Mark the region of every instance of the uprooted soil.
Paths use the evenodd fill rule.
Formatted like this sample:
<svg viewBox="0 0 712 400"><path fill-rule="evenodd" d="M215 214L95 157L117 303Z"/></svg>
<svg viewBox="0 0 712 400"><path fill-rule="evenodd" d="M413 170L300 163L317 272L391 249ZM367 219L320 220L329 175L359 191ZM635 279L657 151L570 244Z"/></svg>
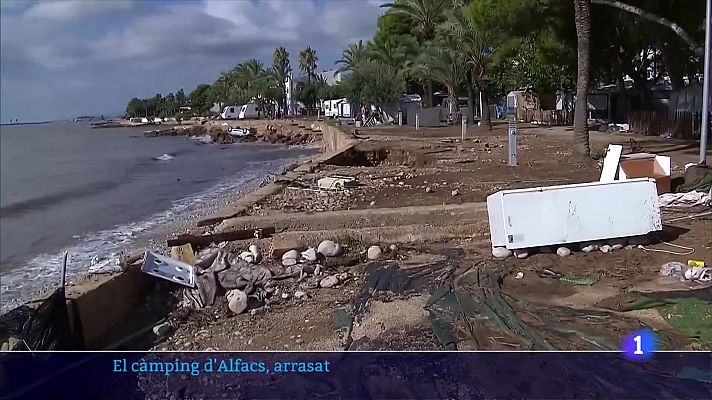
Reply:
<svg viewBox="0 0 712 400"><path fill-rule="evenodd" d="M602 306L629 292L699 290L701 286L659 277L660 266L667 261L712 260L712 220L701 218L676 221L651 239L655 242L644 249L631 247L610 253L575 251L570 257L561 258L553 249L521 259L493 260L489 241L474 236L423 243L380 243L384 249L393 244L398 248L370 265L362 252L359 265L324 270L325 275L349 272L350 279L332 288L301 287L298 281L288 288L290 295L262 309L235 316L219 305L209 310L177 311L170 317L173 333L156 341L155 349L276 350L422 350L450 348L492 350L615 350L624 335L645 326L658 331L666 349L702 349L711 346L700 337L683 333L655 308L625 312ZM583 164L571 159L570 144L562 130L529 127L519 130L519 167L506 166L506 128L500 125L492 132L472 130L464 142L459 141L459 128L427 129L416 134L411 127L361 128L358 134L368 137L368 143L358 145L349 156L325 165L251 208L247 214L265 214L444 204L485 201L487 195L505 189L596 181L601 173L596 162ZM386 286L384 291L372 288L374 272L388 260L392 269L414 274L407 281L408 290ZM356 176L359 185L341 191L327 192L315 190L317 179L331 175ZM546 268L570 278L591 278L594 283L589 286L540 276L538 272ZM609 142L628 143L628 136L609 135L591 140L598 151ZM688 160L672 146L673 172ZM420 222L424 230L433 229L425 215ZM296 290L304 290L308 296L297 300L293 295ZM664 213L664 221L687 214ZM352 244L356 253L364 251L366 244ZM693 255L682 254L687 250L669 244L695 249ZM642 139L643 146L660 147ZM411 286L425 276L427 283ZM666 250L678 254L650 251Z"/></svg>

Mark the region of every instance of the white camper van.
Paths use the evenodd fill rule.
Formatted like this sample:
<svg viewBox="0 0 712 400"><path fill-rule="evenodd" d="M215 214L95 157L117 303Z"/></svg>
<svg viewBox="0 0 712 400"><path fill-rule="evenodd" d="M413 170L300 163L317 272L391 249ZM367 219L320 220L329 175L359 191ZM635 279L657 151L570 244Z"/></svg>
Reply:
<svg viewBox="0 0 712 400"><path fill-rule="evenodd" d="M238 118L240 119L244 119L259 118L261 115L261 108L257 106L257 105L253 103L249 103L242 106L240 110Z"/></svg>
<svg viewBox="0 0 712 400"><path fill-rule="evenodd" d="M225 106L220 116L221 119L238 119L241 110L241 106L237 105L232 105L234 106Z"/></svg>
<svg viewBox="0 0 712 400"><path fill-rule="evenodd" d="M348 118L352 117L353 108L346 98L340 98L342 99L329 100L325 100L323 103L324 116L328 118Z"/></svg>

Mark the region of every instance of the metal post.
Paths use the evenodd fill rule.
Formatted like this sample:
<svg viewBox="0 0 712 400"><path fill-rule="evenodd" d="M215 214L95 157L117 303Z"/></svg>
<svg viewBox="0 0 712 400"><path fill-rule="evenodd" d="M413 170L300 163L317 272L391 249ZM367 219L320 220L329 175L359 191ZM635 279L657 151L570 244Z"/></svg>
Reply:
<svg viewBox="0 0 712 400"><path fill-rule="evenodd" d="M467 117L466 115L462 115L461 120L461 142L464 142L465 140L466 131L467 127Z"/></svg>
<svg viewBox="0 0 712 400"><path fill-rule="evenodd" d="M398 114L398 125L401 126L402 126L402 119L403 115L402 111L399 111Z"/></svg>
<svg viewBox="0 0 712 400"><path fill-rule="evenodd" d="M702 119L700 141L700 165L706 165L706 155L707 141L709 130L710 102L710 83L712 83L712 76L710 55L710 51L712 31L711 27L712 9L712 0L707 0L706 5L705 39L705 56L704 60L703 91L703 100Z"/></svg>
<svg viewBox="0 0 712 400"><path fill-rule="evenodd" d="M518 166L517 157L517 123L515 118L510 118L508 126L508 151L509 155L508 164L510 166Z"/></svg>
<svg viewBox="0 0 712 400"><path fill-rule="evenodd" d="M419 115L420 114L416 113L415 120L415 127L416 131L419 130Z"/></svg>

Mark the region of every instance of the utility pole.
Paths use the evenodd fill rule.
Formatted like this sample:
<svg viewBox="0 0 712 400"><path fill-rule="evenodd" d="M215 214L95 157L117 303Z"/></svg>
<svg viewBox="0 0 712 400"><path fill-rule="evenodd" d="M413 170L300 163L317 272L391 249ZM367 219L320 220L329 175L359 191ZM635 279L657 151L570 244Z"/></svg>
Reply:
<svg viewBox="0 0 712 400"><path fill-rule="evenodd" d="M709 130L710 102L710 83L712 83L712 79L710 53L711 40L712 32L710 20L712 16L712 0L706 0L706 7L705 34L705 56L704 60L703 91L702 121L700 139L700 165L706 165L706 156L707 142Z"/></svg>

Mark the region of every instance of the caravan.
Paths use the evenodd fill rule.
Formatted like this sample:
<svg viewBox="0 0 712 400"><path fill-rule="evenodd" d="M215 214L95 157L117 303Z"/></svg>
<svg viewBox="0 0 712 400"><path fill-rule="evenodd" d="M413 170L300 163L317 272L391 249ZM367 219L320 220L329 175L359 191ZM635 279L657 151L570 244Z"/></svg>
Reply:
<svg viewBox="0 0 712 400"><path fill-rule="evenodd" d="M247 119L260 118L261 114L261 107L253 103L249 103L242 106L239 112L238 119Z"/></svg>
<svg viewBox="0 0 712 400"><path fill-rule="evenodd" d="M324 116L328 118L350 118L354 117L354 109L349 101L345 98L340 98L342 99L328 100L323 101L323 106Z"/></svg>
<svg viewBox="0 0 712 400"><path fill-rule="evenodd" d="M236 105L232 105L234 106L227 106L225 107L220 115L220 118L225 120L230 119L238 119L241 109L242 106Z"/></svg>

